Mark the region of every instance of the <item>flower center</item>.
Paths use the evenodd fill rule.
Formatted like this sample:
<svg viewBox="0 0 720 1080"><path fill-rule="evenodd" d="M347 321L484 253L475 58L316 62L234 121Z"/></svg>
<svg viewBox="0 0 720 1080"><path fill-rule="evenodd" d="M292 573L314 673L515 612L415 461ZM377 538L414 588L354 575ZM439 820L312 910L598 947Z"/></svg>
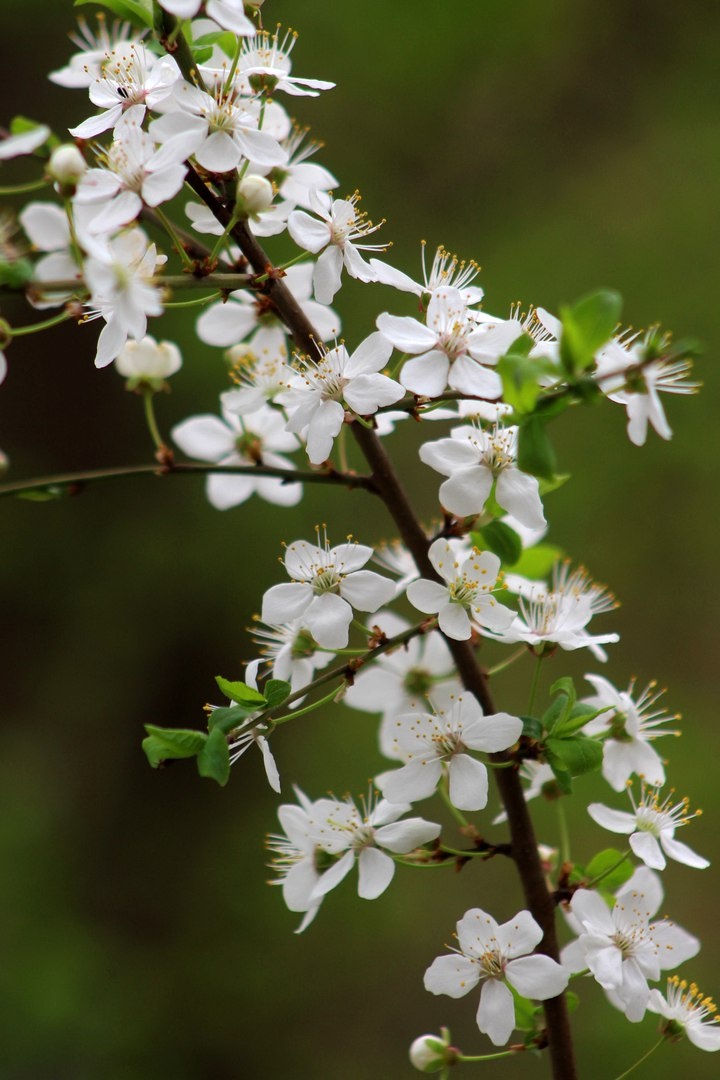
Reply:
<svg viewBox="0 0 720 1080"><path fill-rule="evenodd" d="M504 973L504 963L502 958L499 953L493 952L486 952L479 959L479 963L487 976L493 978L501 978Z"/></svg>
<svg viewBox="0 0 720 1080"><path fill-rule="evenodd" d="M342 577L333 566L325 568L321 568L317 571L312 584L313 593L317 596L328 593L337 594L339 593Z"/></svg>
<svg viewBox="0 0 720 1080"><path fill-rule="evenodd" d="M410 697L424 697L429 693L433 682L432 677L427 670L419 668L412 668L406 674L403 681L403 685L405 690Z"/></svg>

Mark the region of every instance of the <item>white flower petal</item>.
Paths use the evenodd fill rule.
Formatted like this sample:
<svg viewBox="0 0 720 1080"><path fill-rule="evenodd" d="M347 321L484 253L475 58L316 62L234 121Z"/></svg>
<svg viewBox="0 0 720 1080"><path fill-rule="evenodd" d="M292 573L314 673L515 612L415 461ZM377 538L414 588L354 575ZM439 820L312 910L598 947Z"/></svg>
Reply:
<svg viewBox="0 0 720 1080"><path fill-rule="evenodd" d="M358 894L361 898L370 900L378 897L385 891L394 876L395 864L391 857L373 847L366 847L359 854L359 873Z"/></svg>
<svg viewBox="0 0 720 1080"><path fill-rule="evenodd" d="M488 979L482 987L479 1007L476 1018L480 1031L488 1035L493 1044L499 1046L506 1044L515 1026L515 1014L513 997L507 986L502 982L496 979Z"/></svg>

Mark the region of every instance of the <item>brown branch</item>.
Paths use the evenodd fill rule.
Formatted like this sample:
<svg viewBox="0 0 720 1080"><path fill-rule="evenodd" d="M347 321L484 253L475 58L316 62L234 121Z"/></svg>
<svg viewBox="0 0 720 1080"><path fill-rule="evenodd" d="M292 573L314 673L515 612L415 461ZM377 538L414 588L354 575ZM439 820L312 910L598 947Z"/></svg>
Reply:
<svg viewBox="0 0 720 1080"><path fill-rule="evenodd" d="M376 491L374 481L371 477L350 472L297 470L276 468L262 465L223 466L200 463L167 463L150 464L83 471L9 483L0 485L0 498L44 491L54 488L69 488L68 494L78 494L87 484L99 481L144 475L167 476L180 474L223 475L248 475L254 477L275 477L287 483L303 482L332 484L352 488L362 488L371 492Z"/></svg>

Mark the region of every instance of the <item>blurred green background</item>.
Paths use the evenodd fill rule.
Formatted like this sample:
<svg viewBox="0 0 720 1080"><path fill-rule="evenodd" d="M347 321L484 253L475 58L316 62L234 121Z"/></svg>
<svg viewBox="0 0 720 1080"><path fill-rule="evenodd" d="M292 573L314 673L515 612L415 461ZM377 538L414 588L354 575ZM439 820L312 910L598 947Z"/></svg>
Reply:
<svg viewBox="0 0 720 1080"><path fill-rule="evenodd" d="M252 650L244 630L266 587L278 580L279 541L308 536L315 522L328 520L335 539L352 530L368 543L392 534L382 510L363 494L311 489L293 516L260 502L221 514L206 504L201 480L179 477L116 482L54 504L5 501L0 506L4 705L0 757L0 1076L9 1080L201 1080L411 1077L405 1049L416 1035L446 1022L467 1054L491 1049L474 1028L475 994L459 1003L425 994L421 977L468 906L482 905L504 920L522 906L510 866L495 863L422 875L401 870L385 896L371 904L357 899L352 879L327 899L314 925L300 938L278 890L267 888L263 834L276 828L276 800L251 754L235 771L225 791L199 779L189 763L152 773L141 753L142 723L198 726L218 673L238 678ZM665 399L675 438L666 446L653 433L642 450L629 445L620 407L572 412L557 427L560 462L576 479L546 500L552 539L614 589L624 606L597 624L623 635L602 672L623 687L633 675L669 686L668 708L684 712L684 738L659 744L672 757L671 782L707 811L687 839L716 862L704 873L673 865L665 876L668 913L705 940L703 953L682 972L720 995L715 903L720 848L713 813L717 806L718 528L717 193L720 176L720 7L710 0L556 0L323 3L266 0L265 17L299 29L295 73L339 82L318 100L289 102L327 145L321 159L339 176L342 194L360 188L371 217L387 217L393 263L416 275L421 237L481 261L489 311L504 312L517 298L553 309L597 286L612 285L624 293L626 321L640 328L656 321L705 342L704 391L697 400ZM0 393L0 445L12 459L10 478L151 460L140 408L113 370L93 370L96 324L19 341L9 353L11 371ZM84 93L52 87L43 77L70 55L71 0L4 0L2 16L3 119L21 113L51 121L59 131L90 114ZM340 707L289 726L275 744L287 798L295 781L309 794L359 792L382 765L370 717ZM576 1019L580 1076L593 1080L617 1076L652 1045L657 1021L629 1026L588 981ZM218 352L191 342L192 311L165 323L162 333L185 344L185 366L158 411L164 429L190 414L214 410L224 378ZM412 311L400 295L372 286L351 286L337 297L350 343L367 334L380 310ZM664 1048L636 1075L716 1077L714 1057L684 1044ZM390 443L426 517L432 515L438 478L417 463L415 431ZM547 1076L546 1062L521 1059L465 1069L468 1076ZM579 811L571 829L578 859L613 842ZM523 708L529 669L512 669L495 687L503 706ZM544 679L599 670L591 657L557 657ZM539 835L550 844L558 840L553 808L539 807ZM622 805L599 783L578 784L581 794ZM3 302L3 315L16 324L30 320L20 303ZM20 164L2 168L2 184L24 178Z"/></svg>

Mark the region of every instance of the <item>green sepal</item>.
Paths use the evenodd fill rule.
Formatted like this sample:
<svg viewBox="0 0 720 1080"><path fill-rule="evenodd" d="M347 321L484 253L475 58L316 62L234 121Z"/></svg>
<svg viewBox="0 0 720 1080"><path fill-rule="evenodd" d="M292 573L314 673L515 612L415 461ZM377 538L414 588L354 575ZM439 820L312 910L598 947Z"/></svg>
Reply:
<svg viewBox="0 0 720 1080"><path fill-rule="evenodd" d="M563 328L560 343L560 355L563 366L568 374L573 375L583 371L592 365L596 352L611 339L619 320L622 307L622 299L616 291L602 289L587 295L571 306L561 307L560 314Z"/></svg>
<svg viewBox="0 0 720 1080"><path fill-rule="evenodd" d="M243 705L252 706L253 709L267 705L265 696L241 681L233 681L217 676L215 681L223 694L238 704Z"/></svg>
<svg viewBox="0 0 720 1080"><path fill-rule="evenodd" d="M503 400L513 408L515 412L522 415L533 412L542 389L538 382L539 376L558 373L557 365L547 357L529 357L535 343L530 335L523 333L512 344L506 353L499 359L496 369L503 383Z"/></svg>
<svg viewBox="0 0 720 1080"><path fill-rule="evenodd" d="M515 566L522 554L522 540L515 531L502 521L493 521L470 534L473 544L481 550L489 550L498 556L505 567Z"/></svg>
<svg viewBox="0 0 720 1080"><path fill-rule="evenodd" d="M269 679L264 685L263 689L268 708L274 708L282 704L290 694L291 690L291 685L286 681L275 679Z"/></svg>
<svg viewBox="0 0 720 1080"><path fill-rule="evenodd" d="M599 769L601 765L603 756L603 748L601 743L594 739L579 734L565 738L548 738L545 744L548 751L561 762L563 766L571 776L576 776Z"/></svg>
<svg viewBox="0 0 720 1080"><path fill-rule="evenodd" d="M226 735L231 731L241 726L256 710L247 708L243 706L236 705L231 707L221 707L213 709L208 716L208 730L213 732L216 728L220 730Z"/></svg>
<svg viewBox="0 0 720 1080"><path fill-rule="evenodd" d="M520 470L533 476L551 479L555 477L557 464L555 452L551 443L543 420L535 416L531 416L522 425L519 430L517 463Z"/></svg>
<svg viewBox="0 0 720 1080"><path fill-rule="evenodd" d="M538 1010L531 1000L524 997L512 986L508 983L506 983L512 994L514 1002L515 1014L515 1028L521 1031L530 1032L536 1032L537 1028L537 1016Z"/></svg>
<svg viewBox="0 0 720 1080"><path fill-rule="evenodd" d="M556 474L552 477L542 477L538 478L539 484L539 493L541 497L563 486L570 478L571 473L563 473L561 474Z"/></svg>
<svg viewBox="0 0 720 1080"><path fill-rule="evenodd" d="M634 872L634 867L631 861L627 859L623 861L623 852L609 847L598 853L589 861L584 870L585 879L591 881L606 873L610 867L616 867L604 876L598 886L603 892L613 894L623 885L627 882Z"/></svg>
<svg viewBox="0 0 720 1080"><path fill-rule="evenodd" d="M156 769L163 761L170 759L178 759L194 757L202 751L209 737L202 732L189 729L171 729L158 727L147 723L145 729L149 736L143 740L142 747L151 766Z"/></svg>
<svg viewBox="0 0 720 1080"><path fill-rule="evenodd" d="M140 0L74 0L74 6L83 6L92 3L110 10L123 21L127 21L143 29L152 28L153 24L152 12L149 6Z"/></svg>
<svg viewBox="0 0 720 1080"><path fill-rule="evenodd" d="M214 779L221 786L226 786L230 773L230 766L229 749L226 737L219 727L215 727L206 738L206 742L197 757L197 766L200 776Z"/></svg>
<svg viewBox="0 0 720 1080"><path fill-rule="evenodd" d="M513 567L513 572L532 580L541 580L547 578L556 562L562 558L564 553L561 548L548 544L538 544L523 551L519 559Z"/></svg>

